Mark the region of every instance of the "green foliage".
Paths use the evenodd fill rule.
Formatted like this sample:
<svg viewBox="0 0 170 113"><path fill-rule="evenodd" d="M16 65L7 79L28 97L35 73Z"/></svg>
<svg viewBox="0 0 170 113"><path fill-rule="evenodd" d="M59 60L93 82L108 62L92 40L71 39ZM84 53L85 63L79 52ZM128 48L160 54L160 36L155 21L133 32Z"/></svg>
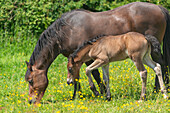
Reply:
<svg viewBox="0 0 170 113"><path fill-rule="evenodd" d="M0 11L0 38L3 43L6 41L11 44L11 43L15 43L19 40L22 40L21 41L36 37L38 39L39 35L54 21L58 18L65 12L75 9L86 8L85 6L88 6L88 10L89 9L97 11L104 11L116 8L116 7L124 5L128 3L138 1L147 2L151 2L151 3L163 5L163 6L168 7L170 6L167 0L55 0L57 1L52 0L46 1L48 0L32 0L34 1L28 0L21 0L23 1L18 0L12 1L14 0L2 0L0 3L1 10Z"/></svg>

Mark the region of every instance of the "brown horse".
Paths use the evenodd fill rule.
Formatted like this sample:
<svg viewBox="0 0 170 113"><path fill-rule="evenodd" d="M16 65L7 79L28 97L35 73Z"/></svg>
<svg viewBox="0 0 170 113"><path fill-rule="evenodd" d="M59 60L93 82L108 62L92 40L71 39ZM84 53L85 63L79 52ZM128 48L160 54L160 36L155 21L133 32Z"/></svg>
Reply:
<svg viewBox="0 0 170 113"><path fill-rule="evenodd" d="M158 77L161 88L162 93L164 94L164 98L168 98L166 89L163 82L161 68L160 64L157 63L151 60L150 55L149 57L151 50L151 43L154 50L155 48L155 53L159 53L161 49L160 48L159 43L156 39L156 38L150 35L145 36L141 34L134 32L129 32L129 33L121 35L113 36L106 36L102 38L93 39L92 41L89 41L79 48L72 54L70 56L68 62L67 67L69 71L69 75L70 75L67 79L67 83L69 84L73 82L74 83L78 82L79 76L79 71L83 63L88 61L92 59L94 60L94 62L86 68L86 74L88 77L90 85L91 83L92 85L91 71L100 67L102 67L103 73L103 78L106 85L107 91L106 90L107 98L109 101L111 98L109 83L109 63L111 62L123 60L129 58L133 61L140 74L142 82L142 90L140 100L142 100L146 98L146 87L147 75L147 71L144 66L143 63L145 64L154 70ZM75 90L74 94L75 92L76 94L76 88Z"/></svg>
<svg viewBox="0 0 170 113"><path fill-rule="evenodd" d="M115 35L122 34L126 33L130 31L135 31L144 34L149 34L156 37L160 43L163 42L163 57L165 62L165 66L170 65L170 51L169 53L170 47L170 29L169 31L170 25L170 19L169 12L163 7L148 3L136 2L135 3L131 3L120 7L113 10L101 12L92 12L85 10L75 10L64 14L45 30L41 35L33 52L29 61L29 64L27 61L27 66L28 68L26 73L25 78L29 83L29 96L33 98L28 101L33 102L39 102L43 96L48 84L47 72L49 67L56 57L60 54L62 54L67 57L79 46L86 41L90 40L92 38L102 34L109 35ZM155 55L153 51L151 51L152 57L155 61L164 66L163 61L161 55ZM99 75L97 70L92 72L100 87L101 78L100 80ZM93 84L90 88L97 92ZM88 61L87 65L91 64ZM165 81L167 85L168 82ZM37 95L35 99L36 92ZM167 77L168 81L168 75Z"/></svg>

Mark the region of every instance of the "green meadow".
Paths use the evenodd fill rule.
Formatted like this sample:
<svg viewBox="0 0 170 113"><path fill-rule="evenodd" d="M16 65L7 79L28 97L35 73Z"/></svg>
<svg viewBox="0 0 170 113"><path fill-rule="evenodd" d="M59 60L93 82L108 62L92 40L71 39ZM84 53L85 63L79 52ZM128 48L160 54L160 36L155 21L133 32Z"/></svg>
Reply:
<svg viewBox="0 0 170 113"><path fill-rule="evenodd" d="M128 59L124 61L110 63L110 89L112 98L111 101L105 101L105 95L94 96L94 95L90 89L87 77L85 74L86 65L83 65L80 72L80 81L82 90L82 94L79 98L77 93L75 100L70 100L73 94L74 87L67 85L67 72L66 68L67 62L67 58L60 54L51 65L48 71L48 76L49 84L40 104L34 105L30 105L28 102L28 84L25 80L25 74L27 69L25 61L29 61L31 55L33 51L40 34L55 20L65 12L78 8L82 8L83 4L87 4L92 9L102 11L107 10L136 1L140 1L149 2L162 5L170 10L170 2L167 0L117 0L113 1L109 0L65 0L54 2L53 0L47 1L48 0L30 1L24 1L15 0L15 2L11 0L4 0L0 2L1 9L0 12L0 33L0 113L170 113L170 100L163 99L161 92L156 93L154 90L155 78L155 74L153 70L146 66L148 74L147 85L146 100L138 104L138 99L140 98L141 88L141 81L139 73L132 61ZM95 80L93 79L98 91L100 90ZM99 68L101 79L102 77L102 70ZM170 93L168 93L169 97Z"/></svg>
<svg viewBox="0 0 170 113"><path fill-rule="evenodd" d="M24 76L27 68L24 60L28 60L30 56L34 46L30 50L30 54L26 55L23 51L13 54L8 53L1 55L0 60L0 106L0 112L4 113L13 112L19 113L22 112L46 112L63 113L67 112L71 113L81 113L79 112L86 113L84 112L91 113L99 113L108 112L112 113L133 112L146 112L150 113L153 112L166 113L170 112L170 100L163 99L163 95L160 93L154 93L154 84L155 74L150 68L146 67L148 72L147 89L147 98L145 102L139 103L137 102L140 97L141 87L141 82L139 73L132 62L129 59L124 61L111 63L110 66L110 84L112 99L110 102L106 101L104 95L100 95L96 98L90 89L88 84L88 80L85 74L85 70L86 66L84 65L82 66L80 75L81 75L80 81L82 88L82 96L80 97L77 95L75 100L70 100L73 93L73 86L68 86L66 82L67 74L66 67L67 59L61 55L57 57L57 58L53 63L49 69L48 73L49 85L43 98L40 105L39 103L37 106L31 105L28 102L28 84L29 83L25 82ZM102 71L100 68L101 78L102 76ZM95 80L94 81L97 87Z"/></svg>

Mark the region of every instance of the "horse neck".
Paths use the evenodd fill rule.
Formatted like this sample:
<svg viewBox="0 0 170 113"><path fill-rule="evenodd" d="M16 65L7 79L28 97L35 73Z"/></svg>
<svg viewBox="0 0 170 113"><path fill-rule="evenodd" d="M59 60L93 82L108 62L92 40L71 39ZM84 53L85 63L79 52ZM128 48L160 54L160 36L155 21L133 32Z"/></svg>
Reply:
<svg viewBox="0 0 170 113"><path fill-rule="evenodd" d="M43 48L39 49L38 44L40 42L38 42L34 50L30 59L30 64L35 66L37 69L46 70L48 69L51 64L59 54L60 52L58 45L59 44L53 43L50 45L52 48L49 48L48 45L43 45Z"/></svg>
<svg viewBox="0 0 170 113"><path fill-rule="evenodd" d="M89 52L92 46L93 45L89 45L79 51L74 59L74 61L79 63L82 64L90 59Z"/></svg>
<svg viewBox="0 0 170 113"><path fill-rule="evenodd" d="M38 63L37 68L39 68L48 69L57 56L58 56L59 52L60 51L55 51L55 50L51 53L52 52L48 50L48 51L45 52L41 54L43 55L40 55L40 58L36 61L38 61L37 65Z"/></svg>

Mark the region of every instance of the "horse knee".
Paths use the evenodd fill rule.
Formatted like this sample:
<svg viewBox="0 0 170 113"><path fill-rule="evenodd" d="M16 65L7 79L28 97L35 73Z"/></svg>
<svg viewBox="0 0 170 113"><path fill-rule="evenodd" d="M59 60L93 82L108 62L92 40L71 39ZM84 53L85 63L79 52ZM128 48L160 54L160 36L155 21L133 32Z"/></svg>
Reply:
<svg viewBox="0 0 170 113"><path fill-rule="evenodd" d="M161 65L157 63L156 64L156 68L155 66L154 70L157 76L160 76L162 74L161 69Z"/></svg>

